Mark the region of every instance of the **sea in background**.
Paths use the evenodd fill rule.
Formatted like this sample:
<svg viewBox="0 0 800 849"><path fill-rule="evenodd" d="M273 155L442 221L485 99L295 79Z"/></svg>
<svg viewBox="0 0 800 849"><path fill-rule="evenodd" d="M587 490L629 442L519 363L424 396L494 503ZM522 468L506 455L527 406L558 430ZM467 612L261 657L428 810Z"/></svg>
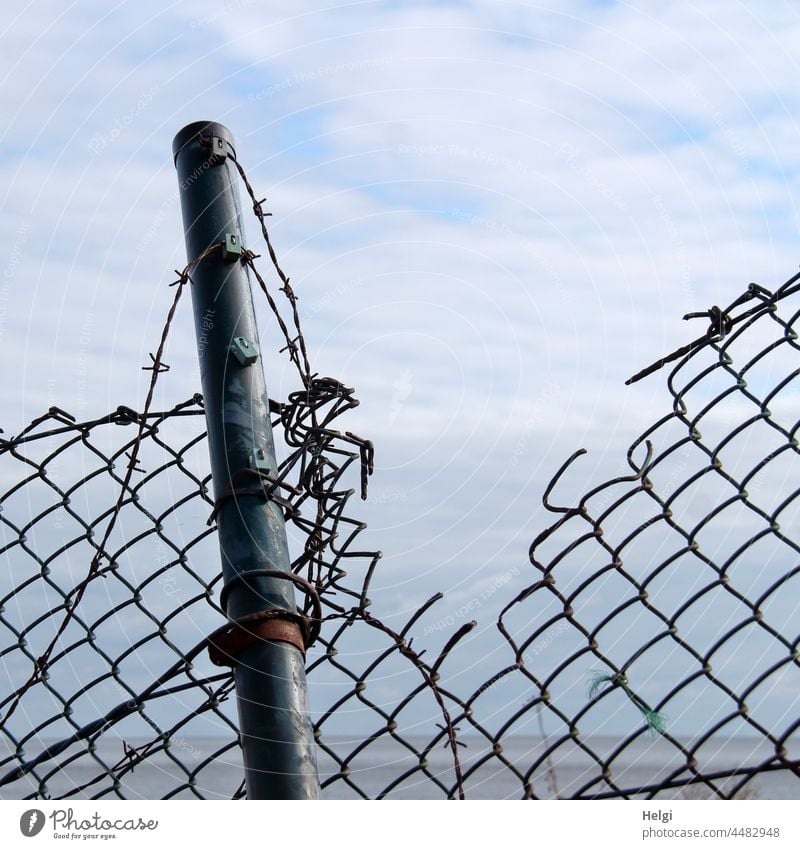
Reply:
<svg viewBox="0 0 800 849"><path fill-rule="evenodd" d="M165 797L188 780L188 774L195 772L195 788L203 798L230 798L243 779L239 750L235 746L208 763L208 757L231 741L220 738L172 739L169 753L163 751L152 754L121 779L121 794L130 799L156 799ZM530 776L536 796L543 798L607 792L612 789L600 776L601 766L570 742L553 754L548 768L546 761ZM616 787L624 789L657 783L685 765L685 757L666 740L642 738L633 743L614 759L611 775ZM497 756L480 763L491 751L484 739L463 735L464 748L459 747L467 799L511 799L522 797L521 781ZM368 797L375 797L420 762L418 756L391 739L379 738L359 753L349 764L350 778ZM46 780L50 798L92 798L113 784L100 765L77 744L57 759L63 762L73 753L79 756L60 771L44 764L37 769ZM773 752L766 742L745 738L726 738L707 743L696 753L698 767L704 774L767 761ZM450 789L454 781L452 754L439 745L428 754L428 775L418 771L397 783L387 796L400 799L429 799L446 797L430 775ZM800 778L787 771L764 772L752 779L740 794L742 798L777 799L800 799ZM502 756L523 773L545 751L541 738L522 735L504 740ZM123 740L106 736L97 742L95 755L110 766L123 757ZM36 791L36 782L28 776L0 789L0 799L23 798ZM714 798L704 786L662 791L659 798ZM324 799L361 798L345 781L337 780L323 791ZM609 756L622 741L612 737L596 737L586 741L600 758ZM324 743L343 757L354 750L359 742L345 737L326 739ZM339 771L329 756L319 751L319 766L321 781ZM32 758L48 743L26 744L25 758ZM100 775L102 780L78 794L74 789ZM717 780L717 786L730 789L739 779ZM173 797L197 798L187 787ZM425 747L424 739L408 740L419 750ZM128 745L136 746L146 742L129 740ZM114 793L106 793L102 798L115 798ZM8 763L0 772L4 775L9 771ZM6 743L3 759L10 753Z"/></svg>

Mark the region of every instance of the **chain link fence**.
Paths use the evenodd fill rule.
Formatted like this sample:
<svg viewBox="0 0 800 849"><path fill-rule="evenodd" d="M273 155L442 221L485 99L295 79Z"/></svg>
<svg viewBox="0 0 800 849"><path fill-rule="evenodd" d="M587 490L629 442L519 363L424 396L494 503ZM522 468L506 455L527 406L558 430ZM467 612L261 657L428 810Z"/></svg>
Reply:
<svg viewBox="0 0 800 849"><path fill-rule="evenodd" d="M430 639L440 595L433 596L398 630L373 613L368 591L381 554L361 547L352 496L365 495L374 457L371 443L336 425L358 403L351 388L312 372L294 293L271 245L263 208L235 157L280 285L276 294L260 272L252 251L242 258L268 301L300 383L284 402L271 402L273 425L284 446L278 473L251 485L283 509L297 555L293 563L309 645L306 660L323 795L332 798L430 798L793 797L800 795L800 665L798 661L798 413L797 277L773 293L754 285L725 310L711 309L709 332L636 377L675 362L667 381L673 409L630 446L627 473L592 488L570 505L558 506L558 493L576 469L579 451L560 468L545 492L545 504L558 518L532 542L528 569L514 563L491 652L478 641L475 621L452 627L435 650ZM215 640L226 627L201 396L163 412L150 411L172 317L198 257L181 272L158 350L152 357L150 390L142 411L121 407L106 417L80 423L57 407L0 443L0 652L7 682L1 700L0 795L7 798L241 798L244 794L231 671L214 654ZM290 313L286 321L278 304L281 293Z"/></svg>

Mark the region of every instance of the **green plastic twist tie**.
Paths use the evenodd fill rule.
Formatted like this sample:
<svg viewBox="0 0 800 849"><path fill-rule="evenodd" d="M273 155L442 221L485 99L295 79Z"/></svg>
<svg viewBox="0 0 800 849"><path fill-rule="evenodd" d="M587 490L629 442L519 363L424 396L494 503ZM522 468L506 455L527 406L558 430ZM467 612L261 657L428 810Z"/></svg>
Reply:
<svg viewBox="0 0 800 849"><path fill-rule="evenodd" d="M604 684L620 687L629 699L641 713L645 720L649 732L655 735L665 733L667 716L657 711L653 710L637 695L628 686L627 679L624 673L610 674L597 670L592 670L588 691L589 699L594 700L599 694L600 690Z"/></svg>

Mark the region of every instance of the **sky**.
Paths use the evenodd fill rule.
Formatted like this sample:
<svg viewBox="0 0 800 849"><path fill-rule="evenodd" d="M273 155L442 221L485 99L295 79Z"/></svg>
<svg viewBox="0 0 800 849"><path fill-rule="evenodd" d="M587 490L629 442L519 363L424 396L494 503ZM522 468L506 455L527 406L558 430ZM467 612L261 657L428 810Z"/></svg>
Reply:
<svg viewBox="0 0 800 849"><path fill-rule="evenodd" d="M10 2L2 20L0 164L0 362L0 425L9 434L54 403L82 419L145 400L148 363L173 292L168 285L186 261L171 143L179 128L201 118L222 121L236 137L238 156L270 210L273 241L298 293L314 369L355 387L361 402L348 427L376 443L376 470L362 515L370 524L368 541L385 552L373 594L398 624L432 591L445 591L441 620L495 585L503 589L476 613L482 634L491 629L498 604L528 577L527 546L548 521L540 498L550 476L575 449L587 448L571 493L627 470L624 450L648 424L668 411L668 397L659 376L626 388L629 375L699 334L680 320L685 312L731 302L751 280L773 288L795 272L800 147L797 143L799 10L791 3L521 2L183 2ZM166 408L200 390L193 327L187 301L174 324L155 405ZM266 311L259 314L269 392L278 399L296 387Z"/></svg>

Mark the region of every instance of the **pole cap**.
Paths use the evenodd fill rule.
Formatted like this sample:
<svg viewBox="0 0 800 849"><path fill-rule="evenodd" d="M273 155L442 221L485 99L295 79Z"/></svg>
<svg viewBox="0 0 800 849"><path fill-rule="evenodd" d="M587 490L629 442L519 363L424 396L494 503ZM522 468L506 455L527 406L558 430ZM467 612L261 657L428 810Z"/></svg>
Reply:
<svg viewBox="0 0 800 849"><path fill-rule="evenodd" d="M182 128L176 135L172 143L173 160L176 164L179 152L187 145L200 135L221 137L227 141L231 146L235 148L234 138L229 129L220 123L212 121L197 121L189 124Z"/></svg>

